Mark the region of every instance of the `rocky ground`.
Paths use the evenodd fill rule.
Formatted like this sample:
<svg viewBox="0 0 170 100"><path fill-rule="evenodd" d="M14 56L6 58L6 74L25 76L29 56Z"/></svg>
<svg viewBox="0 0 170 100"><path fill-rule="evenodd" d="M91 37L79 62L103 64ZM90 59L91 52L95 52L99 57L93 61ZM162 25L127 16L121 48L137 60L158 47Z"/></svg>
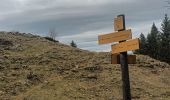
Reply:
<svg viewBox="0 0 170 100"><path fill-rule="evenodd" d="M91 52L68 46L57 42L53 42L41 37L27 34L0 32L0 100L122 100L121 73L120 65L116 65L110 64L111 60L110 53L105 53ZM132 100L170 100L170 65L166 63L153 59L147 56L141 55L137 55L137 64L129 64Z"/></svg>

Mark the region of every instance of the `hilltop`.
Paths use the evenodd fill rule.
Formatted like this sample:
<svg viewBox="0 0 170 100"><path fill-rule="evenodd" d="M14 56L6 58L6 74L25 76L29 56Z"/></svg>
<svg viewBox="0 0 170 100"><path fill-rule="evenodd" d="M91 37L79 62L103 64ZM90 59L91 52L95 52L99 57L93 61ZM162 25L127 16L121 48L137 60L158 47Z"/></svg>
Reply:
<svg viewBox="0 0 170 100"><path fill-rule="evenodd" d="M90 100L122 100L121 73L120 65L116 65L110 64L111 60L110 55L112 54L105 52L91 52L86 50L82 50L78 48L74 48L64 44L57 42L50 41L42 37L30 34L26 34L6 32L0 32L0 100L76 100ZM170 100L170 65L166 63L153 59L148 56L141 55L137 55L137 64L129 64L132 99L135 100Z"/></svg>

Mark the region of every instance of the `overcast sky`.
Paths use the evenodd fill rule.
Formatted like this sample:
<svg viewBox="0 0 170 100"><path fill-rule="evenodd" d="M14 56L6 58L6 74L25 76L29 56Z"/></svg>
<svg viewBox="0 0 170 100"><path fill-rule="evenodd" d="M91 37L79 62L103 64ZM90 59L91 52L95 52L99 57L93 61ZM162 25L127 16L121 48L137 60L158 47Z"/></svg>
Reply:
<svg viewBox="0 0 170 100"><path fill-rule="evenodd" d="M109 33L114 31L113 26L113 18L120 14L125 14L126 18L126 25L127 29L131 28L133 33L133 38L138 37L142 31L146 35L150 30L151 25L152 25L154 21L156 25L159 29L163 18L166 12L170 17L170 9L164 7L168 5L167 0L0 0L0 31L16 31L37 34L43 36L47 35L50 29L56 29L58 35L57 39L64 43L69 44L73 39L77 43L78 47L84 49L94 51L110 51L111 49L110 44L104 45L98 45L97 38L99 34L104 34Z"/></svg>

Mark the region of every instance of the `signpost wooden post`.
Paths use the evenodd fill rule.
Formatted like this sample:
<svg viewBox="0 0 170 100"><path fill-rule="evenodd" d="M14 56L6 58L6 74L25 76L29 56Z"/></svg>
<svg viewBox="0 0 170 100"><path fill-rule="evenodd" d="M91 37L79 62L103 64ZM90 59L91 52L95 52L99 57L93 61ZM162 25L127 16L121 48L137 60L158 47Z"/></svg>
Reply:
<svg viewBox="0 0 170 100"><path fill-rule="evenodd" d="M103 44L115 42L119 42L119 44L113 44L112 47L112 64L119 64L120 62L122 72L123 90L123 100L131 100L130 85L129 78L129 74L128 63L130 64L134 64L136 61L136 56L132 55L127 56L127 51L139 49L139 39L133 39L132 38L131 30L126 30L125 23L125 16L123 15L119 15L115 18L114 19L114 28L116 32L103 35L99 35L98 37L99 41L98 40L99 44ZM127 40L129 40L129 41L125 41ZM128 39L132 39L132 40L131 40Z"/></svg>
<svg viewBox="0 0 170 100"><path fill-rule="evenodd" d="M127 56L127 52L123 52L119 51L121 52L120 55L120 61L122 73L122 77L123 85L122 84L123 88L123 100L131 100L130 85L129 76L128 61ZM123 24L123 30L122 28L118 29L115 30L121 31L126 30L125 23L125 16L124 15L120 15L116 17L119 17L117 18L121 17L123 20L123 22L122 23L118 23L119 24ZM119 41L119 43L123 43L125 41ZM115 24L113 25L117 25L117 23L113 23Z"/></svg>

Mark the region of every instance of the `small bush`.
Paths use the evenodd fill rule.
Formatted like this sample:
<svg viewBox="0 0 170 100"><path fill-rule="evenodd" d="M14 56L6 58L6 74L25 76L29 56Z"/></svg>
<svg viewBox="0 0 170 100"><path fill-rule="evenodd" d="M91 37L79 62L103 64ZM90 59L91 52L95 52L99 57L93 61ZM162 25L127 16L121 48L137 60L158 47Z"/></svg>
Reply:
<svg viewBox="0 0 170 100"><path fill-rule="evenodd" d="M13 45L12 42L4 39L0 39L0 45L5 45L12 46Z"/></svg>
<svg viewBox="0 0 170 100"><path fill-rule="evenodd" d="M44 37L45 39L53 42L60 42L57 40L55 40L49 37Z"/></svg>

